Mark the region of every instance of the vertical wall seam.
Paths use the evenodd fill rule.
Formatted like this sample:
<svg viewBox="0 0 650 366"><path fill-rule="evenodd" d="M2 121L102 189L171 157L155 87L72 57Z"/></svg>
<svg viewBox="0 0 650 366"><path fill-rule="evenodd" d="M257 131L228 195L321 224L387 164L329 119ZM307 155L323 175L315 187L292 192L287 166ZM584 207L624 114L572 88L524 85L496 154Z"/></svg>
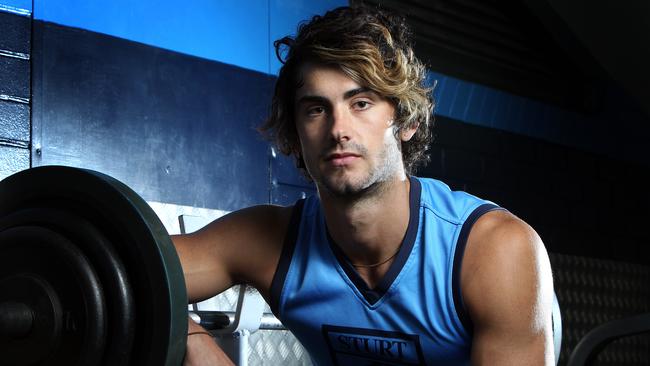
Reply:
<svg viewBox="0 0 650 366"><path fill-rule="evenodd" d="M31 0L32 10L30 16L30 38L29 36L30 42L29 51L30 55L29 66L29 95L30 95L28 108L29 112L29 167L32 168L33 166L33 154L32 150L33 144L33 92L33 82L34 84L33 75L33 69L34 65L31 57L34 53L34 18L35 0Z"/></svg>

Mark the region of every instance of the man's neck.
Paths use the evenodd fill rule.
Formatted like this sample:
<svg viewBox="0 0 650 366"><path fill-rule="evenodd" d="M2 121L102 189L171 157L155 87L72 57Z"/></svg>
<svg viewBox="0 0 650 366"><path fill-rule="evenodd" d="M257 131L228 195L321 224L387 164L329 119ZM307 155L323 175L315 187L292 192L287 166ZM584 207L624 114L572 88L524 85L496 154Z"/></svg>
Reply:
<svg viewBox="0 0 650 366"><path fill-rule="evenodd" d="M329 233L335 242L354 264L373 264L388 258L399 250L409 222L409 201L410 183L408 177L404 177L385 182L373 190L372 194L366 194L353 200L333 196L325 192L319 192Z"/></svg>

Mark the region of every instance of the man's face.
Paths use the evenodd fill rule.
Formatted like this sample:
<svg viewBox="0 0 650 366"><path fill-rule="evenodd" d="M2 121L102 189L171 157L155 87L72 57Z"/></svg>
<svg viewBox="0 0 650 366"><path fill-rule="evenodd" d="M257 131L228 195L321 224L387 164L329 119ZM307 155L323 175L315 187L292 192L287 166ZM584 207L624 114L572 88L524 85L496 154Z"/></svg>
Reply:
<svg viewBox="0 0 650 366"><path fill-rule="evenodd" d="M333 195L340 196L354 195L394 178L404 179L405 176L399 142L394 133L394 125L395 109L391 102L352 80L337 68L313 64L306 64L301 68L303 85L296 90L295 121L300 141L300 150L308 172L321 191L326 190ZM416 129L401 132L400 137L404 142L411 138Z"/></svg>

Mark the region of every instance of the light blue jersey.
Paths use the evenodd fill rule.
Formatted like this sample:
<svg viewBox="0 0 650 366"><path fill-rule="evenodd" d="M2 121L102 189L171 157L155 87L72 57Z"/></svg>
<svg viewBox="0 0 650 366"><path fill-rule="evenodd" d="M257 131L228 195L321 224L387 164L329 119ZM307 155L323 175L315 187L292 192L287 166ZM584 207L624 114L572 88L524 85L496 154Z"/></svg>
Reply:
<svg viewBox="0 0 650 366"><path fill-rule="evenodd" d="M483 213L499 208L493 204L463 192L453 192L443 183L436 180L411 177L409 225L401 247L385 276L374 289L369 289L345 256L330 238L326 228L324 215L317 195L297 203L278 268L272 283L271 293L272 309L285 326L289 328L305 347L316 365L364 366L380 365L469 365L471 340L471 322L465 312L460 294L459 271L466 242L472 225Z"/></svg>

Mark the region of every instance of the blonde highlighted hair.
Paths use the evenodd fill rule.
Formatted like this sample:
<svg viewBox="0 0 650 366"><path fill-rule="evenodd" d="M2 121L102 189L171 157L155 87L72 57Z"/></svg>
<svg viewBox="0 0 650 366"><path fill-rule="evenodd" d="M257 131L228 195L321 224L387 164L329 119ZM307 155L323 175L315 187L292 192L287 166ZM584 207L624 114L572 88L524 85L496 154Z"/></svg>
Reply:
<svg viewBox="0 0 650 366"><path fill-rule="evenodd" d="M286 37L274 42L277 56L283 64L275 86L270 115L260 131L273 141L281 152L295 157L297 166L306 174L303 160L299 153L299 142L293 113L295 93L302 83L300 79L300 67L308 62L339 67L346 75L359 84L390 100L395 106L396 138L401 130L417 126L416 134L408 141L402 143L402 155L406 171L412 174L418 163L427 163L426 151L432 138L431 130L433 102L431 98L431 90L425 86L426 68L415 56L410 43L410 33L403 18L383 11L362 6L358 7L343 7L332 10L321 16L314 16L311 21L300 26L296 38Z"/></svg>

